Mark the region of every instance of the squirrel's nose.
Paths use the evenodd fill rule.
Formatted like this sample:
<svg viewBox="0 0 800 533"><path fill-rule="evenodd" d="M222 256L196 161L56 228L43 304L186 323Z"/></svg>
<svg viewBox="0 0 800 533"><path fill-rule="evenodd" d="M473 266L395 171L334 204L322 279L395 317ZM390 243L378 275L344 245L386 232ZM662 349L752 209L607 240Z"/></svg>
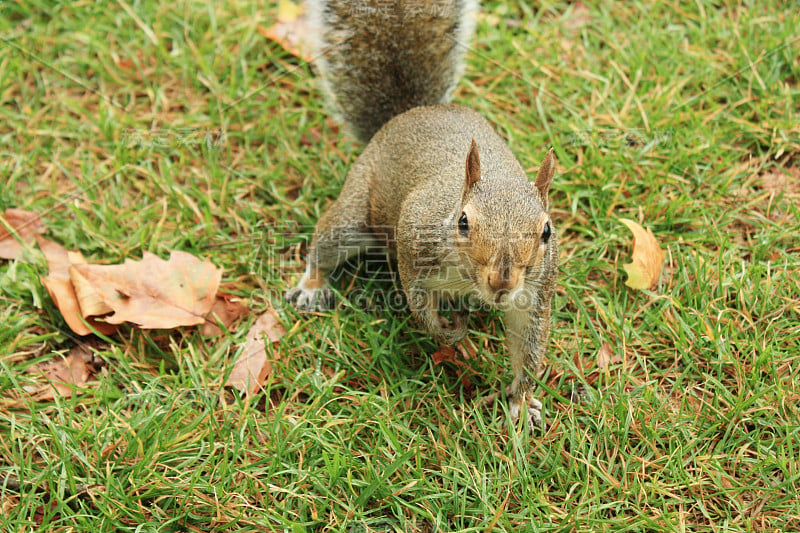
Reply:
<svg viewBox="0 0 800 533"><path fill-rule="evenodd" d="M502 261L494 268L489 269L486 280L489 289L493 292L495 301L499 303L518 287L522 276L524 275L522 270L516 267L509 261Z"/></svg>
<svg viewBox="0 0 800 533"><path fill-rule="evenodd" d="M509 292L512 284L511 281L511 277L508 273L494 272L490 272L488 276L487 283L488 285L499 297Z"/></svg>
<svg viewBox="0 0 800 533"><path fill-rule="evenodd" d="M494 292L494 302L499 305L510 291L511 284L509 278L498 275L495 273L490 273L487 280L490 289Z"/></svg>

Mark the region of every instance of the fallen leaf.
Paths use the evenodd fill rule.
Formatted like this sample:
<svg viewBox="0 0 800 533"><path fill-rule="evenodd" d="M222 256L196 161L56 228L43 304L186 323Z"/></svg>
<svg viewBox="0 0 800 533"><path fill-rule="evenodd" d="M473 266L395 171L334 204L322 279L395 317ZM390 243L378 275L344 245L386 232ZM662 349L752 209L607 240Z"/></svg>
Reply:
<svg viewBox="0 0 800 533"><path fill-rule="evenodd" d="M236 320L248 314L249 308L245 305L237 298L231 295L219 291L216 297L214 303L201 328L201 334L205 336L214 336L221 335L223 331L219 324L227 328Z"/></svg>
<svg viewBox="0 0 800 533"><path fill-rule="evenodd" d="M266 348L265 336L274 346L287 331L278 320L277 314L272 308L259 317L247 333L243 349L235 363L226 385L234 387L243 393L249 394L258 391L272 372L272 365L269 354ZM270 350L276 359L279 355L276 350Z"/></svg>
<svg viewBox="0 0 800 533"><path fill-rule="evenodd" d="M15 208L8 208L0 217L0 259L16 259L22 251L26 244L32 244L36 236L44 231L44 226L39 215L36 213Z"/></svg>
<svg viewBox="0 0 800 533"><path fill-rule="evenodd" d="M616 353L610 343L606 342L603 342L598 350L596 361L597 367L600 369L604 369L608 368L610 364L618 364L622 362L622 358Z"/></svg>
<svg viewBox="0 0 800 533"><path fill-rule="evenodd" d="M49 383L34 397L40 401L51 401L57 396L64 398L70 398L73 393L80 394L85 387L92 374L91 359L91 351L80 345L73 348L66 357L60 357L40 368Z"/></svg>
<svg viewBox="0 0 800 533"><path fill-rule="evenodd" d="M571 3L571 16L565 21L565 26L568 31L568 33L574 37L580 33L580 29L591 24L592 20L589 8L582 2L579 0Z"/></svg>
<svg viewBox="0 0 800 533"><path fill-rule="evenodd" d="M278 21L283 22L292 22L302 17L305 11L304 4L294 2L293 0L279 0L278 11Z"/></svg>
<svg viewBox="0 0 800 533"><path fill-rule="evenodd" d="M212 307L223 272L208 261L203 261L186 252L173 251L167 261L145 251L142 261L127 260L121 265L102 265L80 264L72 265L72 270L84 278L114 312L104 319L111 324L134 323L145 329L165 329L202 324ZM72 276L73 283L79 278ZM85 303L80 301L82 309Z"/></svg>
<svg viewBox="0 0 800 533"><path fill-rule="evenodd" d="M637 223L628 219L619 219L633 232L633 242L632 263L622 265L628 275L626 285L635 289L651 289L659 280L666 253L659 245L650 229L645 229Z"/></svg>
<svg viewBox="0 0 800 533"><path fill-rule="evenodd" d="M441 345L437 351L431 356L434 364L441 364L445 362L455 362L455 358L456 352L454 348L445 345Z"/></svg>
<svg viewBox="0 0 800 533"><path fill-rule="evenodd" d="M463 360L456 357L457 351L453 347L445 345L440 345L439 349L431 355L434 364L451 363L456 367L456 374L461 380L463 385L468 388L472 386L467 374L471 372L469 365ZM470 358L469 350L459 343L459 352L467 358Z"/></svg>
<svg viewBox="0 0 800 533"><path fill-rule="evenodd" d="M111 309L106 307L105 311L100 312L97 308L93 308L93 312L89 313L82 312L82 308L70 277L70 270L72 265L87 263L79 252L70 252L59 244L40 237L36 241L47 259L49 271L48 276L41 280L67 324L74 333L82 336L90 334L96 331L107 335L115 332L119 326L100 321L91 317L110 313ZM85 294L85 299L89 302L89 297Z"/></svg>
<svg viewBox="0 0 800 533"><path fill-rule="evenodd" d="M757 179L757 183L760 189L776 193L784 193L788 196L795 196L800 194L800 168L792 167L787 169L775 168L760 174Z"/></svg>
<svg viewBox="0 0 800 533"><path fill-rule="evenodd" d="M596 359L597 368L604 369L608 367L613 353L610 344L606 342L603 342L598 351Z"/></svg>
<svg viewBox="0 0 800 533"><path fill-rule="evenodd" d="M295 3L290 0L280 0L278 10L277 22L267 29L259 25L255 28L261 35L277 43L289 53L306 61L312 61L310 38L312 30L304 13L303 6Z"/></svg>
<svg viewBox="0 0 800 533"><path fill-rule="evenodd" d="M88 264L78 252L69 252L70 266L68 270L68 276L78 300L82 316L85 318L108 315L114 311L103 299L101 295L89 281L80 272L74 265ZM72 255L76 253L79 257Z"/></svg>
<svg viewBox="0 0 800 533"><path fill-rule="evenodd" d="M474 341L468 338L466 338L457 344L457 348L459 352L464 360L477 359L478 349Z"/></svg>

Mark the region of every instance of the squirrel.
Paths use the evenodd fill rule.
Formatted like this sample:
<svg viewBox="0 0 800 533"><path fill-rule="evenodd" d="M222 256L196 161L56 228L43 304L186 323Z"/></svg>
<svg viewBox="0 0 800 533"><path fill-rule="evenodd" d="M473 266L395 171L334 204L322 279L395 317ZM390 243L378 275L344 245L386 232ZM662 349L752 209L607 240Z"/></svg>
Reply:
<svg viewBox="0 0 800 533"><path fill-rule="evenodd" d="M330 309L334 299L325 274L350 258L376 245L386 248L396 257L399 276L411 313L436 341L452 346L467 335L466 311L454 312L449 320L440 313L440 305L458 303L471 296L504 313L507 349L514 378L507 390L510 416L516 421L525 411L530 429L542 425L542 403L534 397L535 379L547 349L558 261L557 236L548 212L548 194L556 166L553 148L547 152L533 184L503 139L480 114L464 106L448 103L464 68L464 57L473 33L478 9L476 0L307 0L308 15L317 41L313 43L315 62L328 103L338 118L366 146L349 171L339 196L318 221L307 254L305 272L295 287L287 291L284 298L303 311Z"/></svg>

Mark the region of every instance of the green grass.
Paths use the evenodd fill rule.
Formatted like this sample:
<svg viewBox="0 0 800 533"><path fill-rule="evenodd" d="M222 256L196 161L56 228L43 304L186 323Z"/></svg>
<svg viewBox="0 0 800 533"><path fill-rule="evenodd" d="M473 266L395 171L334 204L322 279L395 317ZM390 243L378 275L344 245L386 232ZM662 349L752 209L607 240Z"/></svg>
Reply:
<svg viewBox="0 0 800 533"><path fill-rule="evenodd" d="M248 0L104 3L39 1L0 4L0 209L18 207L42 213L51 238L99 263L179 249L209 258L223 269L226 290L249 300L254 316L270 305L280 309L289 332L277 347L281 356L266 392L245 401L222 387L251 318L221 338L202 338L197 331L149 332L130 329L90 344L104 364L90 390L75 399L36 402L22 390L33 378L26 371L87 341L71 334L38 279L47 269L41 262L0 261L0 529L7 531L210 531L224 528L305 531L637 531L749 532L800 531L800 62L800 10L797 2L627 2L578 4L486 2L467 72L455 99L489 116L527 168L534 170L550 145L555 147L560 166L553 188L553 214L562 247L562 264L543 396L549 429L532 437L507 423L503 404L480 401L508 380L502 330L496 317L476 316L471 335L478 353L460 365L433 365L434 343L402 312L366 307L356 300L374 285L345 275L339 283L343 299L337 311L305 316L283 307L280 296L302 270L293 252L337 192L360 147L328 118L308 66L288 55L256 31L272 22L274 6ZM632 218L651 228L668 252L664 276L655 291L634 291L624 286L631 237L618 218ZM604 341L625 361L600 371L593 360ZM775 190L767 174L790 173L786 185Z"/></svg>

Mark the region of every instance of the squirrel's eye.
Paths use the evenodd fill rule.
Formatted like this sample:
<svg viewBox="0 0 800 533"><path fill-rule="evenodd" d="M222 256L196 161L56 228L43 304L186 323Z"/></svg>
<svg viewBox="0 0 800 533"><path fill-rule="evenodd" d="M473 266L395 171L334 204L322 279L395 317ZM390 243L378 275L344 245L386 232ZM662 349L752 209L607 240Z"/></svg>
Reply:
<svg viewBox="0 0 800 533"><path fill-rule="evenodd" d="M552 230L551 232L551 227L549 222L547 222L544 227L542 231L541 238L541 243L546 244L549 240L551 236Z"/></svg>
<svg viewBox="0 0 800 533"><path fill-rule="evenodd" d="M466 213L462 212L462 213L458 221L458 228L460 233L464 236L468 236L469 232L469 226L468 219Z"/></svg>

